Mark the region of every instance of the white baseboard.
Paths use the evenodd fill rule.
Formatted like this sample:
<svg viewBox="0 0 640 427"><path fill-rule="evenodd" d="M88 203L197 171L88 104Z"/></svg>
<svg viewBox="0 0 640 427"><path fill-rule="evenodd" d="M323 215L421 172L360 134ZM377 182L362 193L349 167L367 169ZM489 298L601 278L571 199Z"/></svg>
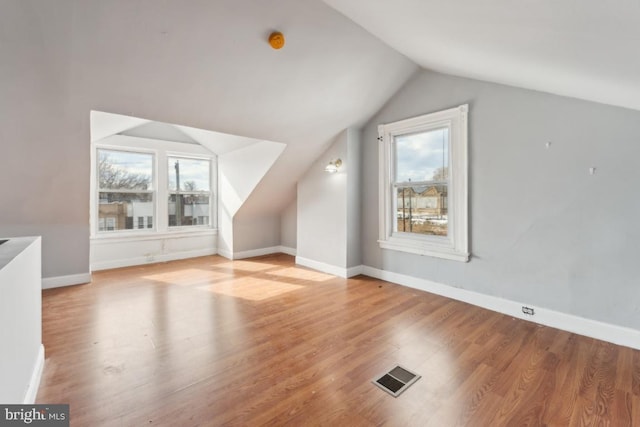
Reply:
<svg viewBox="0 0 640 427"><path fill-rule="evenodd" d="M214 255L219 252L214 248L208 248L197 250L185 251L154 255L153 257L148 257L144 256L93 263L91 266L92 271L97 271L109 269L163 262L185 259L204 256Z"/></svg>
<svg viewBox="0 0 640 427"><path fill-rule="evenodd" d="M482 294L414 277L377 269L369 266L362 266L362 274L372 277L465 302L514 317L526 320L589 337L640 350L640 331L626 327L614 325L577 316L497 297ZM523 304L534 309L535 315L525 315L522 311Z"/></svg>
<svg viewBox="0 0 640 427"><path fill-rule="evenodd" d="M233 254L229 251L222 249L218 248L217 253L219 255L230 260L234 259L233 258Z"/></svg>
<svg viewBox="0 0 640 427"><path fill-rule="evenodd" d="M317 261L302 257L296 256L295 260L296 264L297 264L320 271L329 274L344 278L349 278L363 273L363 266L361 265L349 268L340 267Z"/></svg>
<svg viewBox="0 0 640 427"><path fill-rule="evenodd" d="M359 266L352 267L347 269L346 272L347 273L346 277L349 278L362 274L363 274L363 270L364 266L363 265L359 265Z"/></svg>
<svg viewBox="0 0 640 427"><path fill-rule="evenodd" d="M279 246L279 252L285 253L285 254L293 256L296 256L297 250L296 248L293 248L285 246Z"/></svg>
<svg viewBox="0 0 640 427"><path fill-rule="evenodd" d="M44 367L45 357L45 350L43 345L41 344L39 349L38 354L32 373L28 387L25 396L23 400L23 404L34 404L35 402L42 375Z"/></svg>
<svg viewBox="0 0 640 427"><path fill-rule="evenodd" d="M284 246L273 246L271 247L261 248L257 249L237 252L232 253L229 251L218 249L218 254L230 260L243 259L267 255L278 253L284 253L290 255L295 256L297 249Z"/></svg>
<svg viewBox="0 0 640 427"><path fill-rule="evenodd" d="M42 278L42 289L48 289L76 285L90 283L91 281L91 273L83 273L71 275Z"/></svg>
<svg viewBox="0 0 640 427"><path fill-rule="evenodd" d="M340 267L324 263L306 258L298 256L295 257L295 263L301 265L305 267L311 268L325 273L344 278L348 277L347 276L347 269L343 267Z"/></svg>
<svg viewBox="0 0 640 427"><path fill-rule="evenodd" d="M280 246L272 246L274 247L269 247L237 252L234 252L233 259L243 259L261 256L272 254L276 253L281 252Z"/></svg>
<svg viewBox="0 0 640 427"><path fill-rule="evenodd" d="M234 252L233 259L243 259L273 254L278 253L284 253L290 255L295 256L296 252L296 249L288 247L282 246L275 246L271 247L263 248L258 249L238 252Z"/></svg>

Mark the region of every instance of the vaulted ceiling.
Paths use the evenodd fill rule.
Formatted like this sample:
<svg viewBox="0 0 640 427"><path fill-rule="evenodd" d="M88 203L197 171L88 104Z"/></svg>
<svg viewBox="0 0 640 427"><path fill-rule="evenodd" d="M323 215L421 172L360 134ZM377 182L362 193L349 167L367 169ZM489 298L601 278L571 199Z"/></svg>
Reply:
<svg viewBox="0 0 640 427"><path fill-rule="evenodd" d="M74 109L92 109L287 144L287 148L242 208L244 215L277 213L294 199L296 180L329 144L332 138L347 127L364 122L416 71L416 65L319 0L191 0L187 2L172 0L98 0L66 1L61 4L39 0L37 9L45 26L52 15L61 20L53 30L65 43L56 47L66 62L61 69L65 82L72 90L70 101ZM266 41L273 30L284 32L287 44L280 50L273 50ZM65 4L67 15L58 11Z"/></svg>
<svg viewBox="0 0 640 427"><path fill-rule="evenodd" d="M0 54L5 60L0 68L2 98L0 124L7 139L24 141L11 147L14 156L32 156L34 146L43 146L42 154L32 159L45 183L70 189L76 206L85 205L86 181L88 167L89 112L93 110L122 114L148 120L225 133L284 143L288 146L241 209L239 215L277 214L294 199L297 180L343 129L365 123L421 66L433 70L640 109L640 56L635 54L640 34L638 1L540 0L478 2L470 0L194 0L3 0L0 4ZM283 50L272 50L266 39L273 29L283 32L287 40ZM52 215L69 216L64 205L47 210ZM56 152L47 151L49 135L56 135ZM55 162L71 163L62 175ZM88 163L70 159L79 151ZM78 222L87 216L84 211L77 211ZM23 192L38 191L35 182L28 188ZM43 198L41 202L55 204L55 200Z"/></svg>
<svg viewBox="0 0 640 427"><path fill-rule="evenodd" d="M395 49L425 68L436 71L636 109L640 109L640 57L637 53L640 40L640 2L633 0L602 1L598 0L524 0L520 1L502 0L479 1L470 0L324 0L329 4Z"/></svg>

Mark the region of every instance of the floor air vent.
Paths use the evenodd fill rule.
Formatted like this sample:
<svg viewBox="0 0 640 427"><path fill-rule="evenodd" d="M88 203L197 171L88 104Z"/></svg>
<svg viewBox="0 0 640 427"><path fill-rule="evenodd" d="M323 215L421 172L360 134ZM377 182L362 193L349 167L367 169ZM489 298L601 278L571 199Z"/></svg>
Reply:
<svg viewBox="0 0 640 427"><path fill-rule="evenodd" d="M371 381L383 390L396 397L398 396L419 379L422 377L400 366L397 366L388 372L380 376Z"/></svg>

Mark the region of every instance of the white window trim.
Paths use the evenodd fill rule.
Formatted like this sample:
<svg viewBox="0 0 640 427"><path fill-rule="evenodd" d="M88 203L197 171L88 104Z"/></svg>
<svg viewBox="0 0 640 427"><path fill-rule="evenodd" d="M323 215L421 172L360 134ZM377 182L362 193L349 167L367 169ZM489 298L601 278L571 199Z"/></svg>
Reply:
<svg viewBox="0 0 640 427"><path fill-rule="evenodd" d="M91 149L90 220L90 237L91 241L106 240L115 241L156 239L161 238L217 234L217 156L199 145L192 147L188 144L134 137L115 135L99 142L91 142ZM153 171L153 182L154 220L153 228L123 230L107 232L98 232L98 219L97 174L96 165L98 149L127 151L154 155ZM175 157L201 159L210 161L210 178L211 182L210 191L210 225L168 227L168 208L164 196L169 194L167 190L160 190L161 188L168 189L167 164L168 157Z"/></svg>
<svg viewBox="0 0 640 427"><path fill-rule="evenodd" d="M378 126L379 143L379 244L381 248L466 262L470 259L468 240L468 103L454 108ZM450 138L448 202L448 236L432 236L401 232L394 232L395 215L393 198L395 194L393 186L394 168L394 140L396 136L417 132L445 128L449 129Z"/></svg>
<svg viewBox="0 0 640 427"><path fill-rule="evenodd" d="M110 237L116 235L120 237L125 236L129 236L133 237L143 235L155 233L155 224L153 229L141 229L137 228L137 218L134 223L135 227L129 230L123 230L107 231L105 226L105 231L99 231L98 216L99 206L99 200L98 193L100 193L98 171L97 172L98 150L106 150L126 152L149 155L152 155L152 181L150 190L114 190L117 192L146 193L151 194L154 208L153 216L157 217L158 213L157 188L158 175L157 171L158 161L158 151L144 147L134 147L126 145L119 145L99 143L92 143L91 152L91 176L92 176L90 188L91 192L90 197L90 238L101 238Z"/></svg>
<svg viewBox="0 0 640 427"><path fill-rule="evenodd" d="M186 154L182 152L167 151L165 157L167 169L169 167L168 160L170 158L201 160L205 160L209 162L210 178L210 189L207 191L193 191L189 192L185 191L181 191L182 194L200 194L209 196L209 203L210 207L209 216L209 224L184 225L178 226L168 226L168 205L166 214L167 220L167 230L170 232L210 229L215 228L214 224L216 208L214 186L216 181L214 178L214 170L216 166L215 158L206 156L190 154ZM167 175L166 186L166 196L169 196L177 193L169 189L169 181Z"/></svg>

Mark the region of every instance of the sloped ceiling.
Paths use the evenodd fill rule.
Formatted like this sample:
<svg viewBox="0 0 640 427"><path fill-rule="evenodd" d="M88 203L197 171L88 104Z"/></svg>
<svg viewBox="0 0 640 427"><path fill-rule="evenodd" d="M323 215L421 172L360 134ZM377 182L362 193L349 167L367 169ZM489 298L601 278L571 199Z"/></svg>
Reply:
<svg viewBox="0 0 640 427"><path fill-rule="evenodd" d="M218 156L218 190L219 212L225 216L219 219L219 224L223 221L226 229L221 235L225 249L233 248L231 221L235 215L287 146L283 143L261 140L165 123L145 120L117 114L92 111L90 115L92 141L110 144L113 137L126 136L148 140L156 140L200 145Z"/></svg>
<svg viewBox="0 0 640 427"><path fill-rule="evenodd" d="M162 122L285 143L287 147L238 214L248 216L280 212L294 198L297 179L327 147L333 137L347 127L363 123L395 93L417 69L416 65L319 0L135 0L60 0L53 6L46 0L27 0L19 6L39 15L42 36L50 54L52 73L59 81L66 98L62 104L65 117L84 117L89 110L107 111ZM268 45L267 38L272 30L282 31L287 39L284 48L276 51Z"/></svg>
<svg viewBox="0 0 640 427"><path fill-rule="evenodd" d="M114 135L121 135L160 140L202 145L214 154L221 155L266 141L251 138L177 125L152 121L119 114L91 111L91 141L96 142Z"/></svg>
<svg viewBox="0 0 640 427"><path fill-rule="evenodd" d="M122 135L160 140L171 141L190 144L199 144L199 142L189 136L176 126L169 124L158 122L150 122L128 130L119 133Z"/></svg>
<svg viewBox="0 0 640 427"><path fill-rule="evenodd" d="M91 142L96 142L109 136L128 131L150 123L149 120L126 116L118 114L91 111L90 114Z"/></svg>
<svg viewBox="0 0 640 427"><path fill-rule="evenodd" d="M474 0L324 0L330 5L421 66L431 70L563 95L640 110L640 57L637 53L640 39L640 2L633 0L604 1L600 0L525 0L516 2L509 0L478 1Z"/></svg>

